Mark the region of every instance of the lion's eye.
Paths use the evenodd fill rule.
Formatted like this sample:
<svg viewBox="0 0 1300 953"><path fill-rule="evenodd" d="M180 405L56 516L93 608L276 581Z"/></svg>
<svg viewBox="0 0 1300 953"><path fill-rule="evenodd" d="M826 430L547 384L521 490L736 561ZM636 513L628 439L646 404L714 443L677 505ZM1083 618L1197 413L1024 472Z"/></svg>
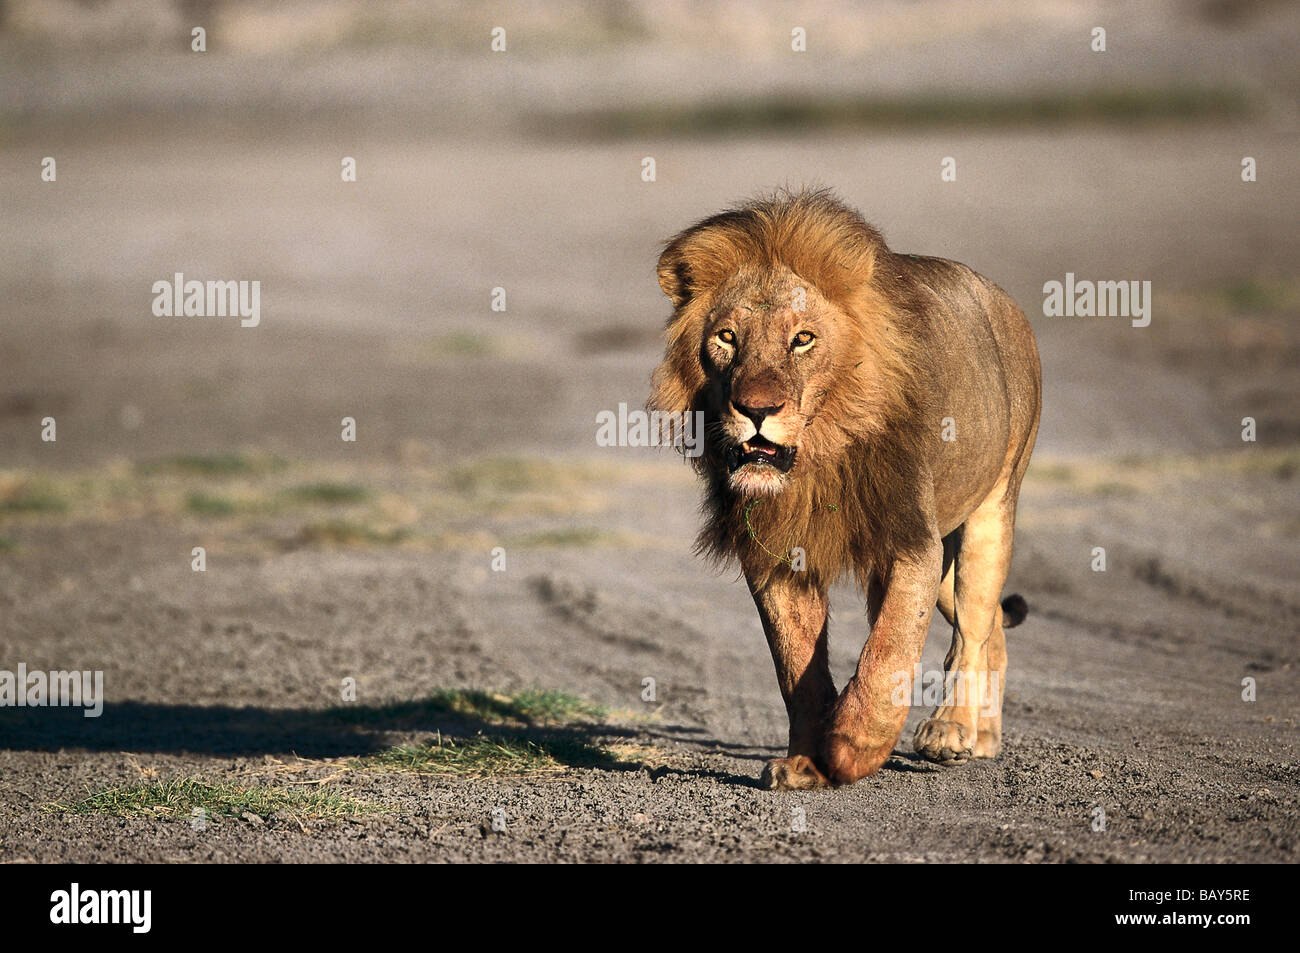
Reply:
<svg viewBox="0 0 1300 953"><path fill-rule="evenodd" d="M729 346L734 346L736 339L734 332L729 329L723 329L717 332L716 336L719 341Z"/></svg>
<svg viewBox="0 0 1300 953"><path fill-rule="evenodd" d="M801 331L795 335L791 343L791 349L800 351L809 349L815 340L815 335L808 331Z"/></svg>

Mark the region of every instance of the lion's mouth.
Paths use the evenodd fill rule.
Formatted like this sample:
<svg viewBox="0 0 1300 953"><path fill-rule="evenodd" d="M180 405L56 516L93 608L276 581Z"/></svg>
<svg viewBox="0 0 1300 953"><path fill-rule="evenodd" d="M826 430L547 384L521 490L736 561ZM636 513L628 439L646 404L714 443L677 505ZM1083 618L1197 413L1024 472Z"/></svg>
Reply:
<svg viewBox="0 0 1300 953"><path fill-rule="evenodd" d="M727 464L730 472L734 472L746 465L769 466L782 473L788 472L793 465L796 454L796 447L776 444L757 434L748 440L729 448L727 452Z"/></svg>

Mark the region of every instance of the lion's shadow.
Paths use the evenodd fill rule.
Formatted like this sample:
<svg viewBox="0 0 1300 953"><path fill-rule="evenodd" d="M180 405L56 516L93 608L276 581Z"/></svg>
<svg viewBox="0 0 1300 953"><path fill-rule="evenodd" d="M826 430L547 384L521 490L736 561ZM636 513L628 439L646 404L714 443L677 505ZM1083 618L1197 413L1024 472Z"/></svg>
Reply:
<svg viewBox="0 0 1300 953"><path fill-rule="evenodd" d="M397 742L392 733L409 732L463 739L480 735L530 742L544 747L553 759L568 766L617 771L648 771L653 779L666 775L690 775L742 786L755 786L757 779L704 767L665 765L649 767L635 759L607 754L608 744L637 739L684 740L706 751L715 747L700 728L662 723L640 729L600 722L502 724L498 721L454 712L440 712L421 702L404 705L352 705L327 709L175 704L126 701L105 705L100 717L86 718L81 707L0 707L0 749L15 751L49 751L74 750L229 757L282 756L316 759L362 757L387 750Z"/></svg>

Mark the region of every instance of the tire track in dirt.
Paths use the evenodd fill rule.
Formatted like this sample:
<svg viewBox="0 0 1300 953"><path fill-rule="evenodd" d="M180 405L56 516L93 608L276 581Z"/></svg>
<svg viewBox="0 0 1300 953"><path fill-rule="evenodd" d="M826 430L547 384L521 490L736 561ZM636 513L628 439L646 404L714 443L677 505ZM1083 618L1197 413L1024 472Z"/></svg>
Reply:
<svg viewBox="0 0 1300 953"><path fill-rule="evenodd" d="M1276 624L1279 614L1284 621L1293 624L1300 622L1300 604L1287 599L1279 593L1265 592L1241 580L1229 583L1193 577L1168 569L1160 557L1152 555L1143 560L1136 560L1131 563L1130 574L1139 581L1159 591L1174 601L1189 601L1217 612L1229 619L1243 619L1252 623L1263 625Z"/></svg>
<svg viewBox="0 0 1300 953"><path fill-rule="evenodd" d="M670 627L676 629L689 628L682 620L668 617L652 609L634 605L613 605L608 596L596 588L553 573L529 577L528 586L533 595L546 609L602 644L636 654L669 660L680 665L689 665L691 660L686 654L651 638L628 634L632 632L656 633Z"/></svg>

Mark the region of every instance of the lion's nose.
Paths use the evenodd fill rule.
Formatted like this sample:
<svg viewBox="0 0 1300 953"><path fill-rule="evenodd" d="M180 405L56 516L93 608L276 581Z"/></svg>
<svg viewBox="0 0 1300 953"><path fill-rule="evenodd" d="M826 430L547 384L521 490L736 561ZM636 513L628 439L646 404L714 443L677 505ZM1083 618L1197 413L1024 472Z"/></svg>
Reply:
<svg viewBox="0 0 1300 953"><path fill-rule="evenodd" d="M759 407L750 407L739 403L733 400L732 405L736 411L749 419L754 424L756 431L760 431L764 419L768 416L778 413L784 407L784 403L773 406Z"/></svg>

